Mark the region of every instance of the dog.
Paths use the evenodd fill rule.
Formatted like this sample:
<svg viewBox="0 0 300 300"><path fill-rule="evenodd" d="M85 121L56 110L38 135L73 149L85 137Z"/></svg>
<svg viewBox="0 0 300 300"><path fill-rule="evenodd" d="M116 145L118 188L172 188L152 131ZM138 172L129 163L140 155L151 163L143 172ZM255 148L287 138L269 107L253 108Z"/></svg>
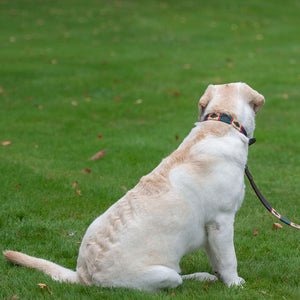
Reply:
<svg viewBox="0 0 300 300"><path fill-rule="evenodd" d="M244 177L244 170L247 160L249 138L253 136L255 125L255 116L265 102L264 97L245 83L232 83L221 85L209 85L199 102L199 118L195 126L176 150L163 160L151 173L142 177L136 186L101 215L93 221L87 230L80 246L76 271L70 270L46 260L29 256L15 251L3 251L4 257L16 264L37 269L49 274L53 279L58 281L106 287L124 287L153 292L166 288L174 288L182 284L184 279L196 279L201 281L221 279L228 287L241 285L246 281L237 274L237 261L233 242L235 214L242 204L245 192ZM179 262L183 256L202 247L205 249L215 275L207 273L197 273L181 276Z"/></svg>

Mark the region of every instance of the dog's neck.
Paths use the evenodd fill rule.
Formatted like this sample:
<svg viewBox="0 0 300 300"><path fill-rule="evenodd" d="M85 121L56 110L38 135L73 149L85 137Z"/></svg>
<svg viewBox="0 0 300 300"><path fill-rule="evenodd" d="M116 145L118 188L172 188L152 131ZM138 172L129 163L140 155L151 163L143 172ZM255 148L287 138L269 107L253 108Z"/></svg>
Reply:
<svg viewBox="0 0 300 300"><path fill-rule="evenodd" d="M230 116L226 114L222 113L210 113L205 116L204 121L212 120L216 121L220 121L228 124L233 126L234 128L247 137L247 132L243 126L237 120Z"/></svg>

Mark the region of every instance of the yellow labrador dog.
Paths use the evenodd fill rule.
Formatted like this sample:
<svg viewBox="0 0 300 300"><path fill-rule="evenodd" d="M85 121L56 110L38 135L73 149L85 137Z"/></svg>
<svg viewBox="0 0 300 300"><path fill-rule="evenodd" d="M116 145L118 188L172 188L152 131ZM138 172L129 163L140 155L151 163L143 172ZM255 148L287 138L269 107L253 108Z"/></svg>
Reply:
<svg viewBox="0 0 300 300"><path fill-rule="evenodd" d="M199 121L179 147L159 164L152 172L141 178L138 184L104 213L94 220L87 230L80 247L76 271L70 270L43 259L36 258L14 251L4 251L4 257L17 264L38 269L52 276L53 280L90 285L94 284L104 287L124 287L155 292L163 288L176 287L182 283L183 279L214 280L219 278L228 286L241 285L245 281L237 274L237 263L233 240L233 227L235 214L241 205L244 197L244 168L247 160L248 142L253 135L256 114L264 104L264 97L244 83L231 83L222 85L209 85L199 102ZM215 274L199 273L181 276L179 262L184 255L200 248L204 246Z"/></svg>

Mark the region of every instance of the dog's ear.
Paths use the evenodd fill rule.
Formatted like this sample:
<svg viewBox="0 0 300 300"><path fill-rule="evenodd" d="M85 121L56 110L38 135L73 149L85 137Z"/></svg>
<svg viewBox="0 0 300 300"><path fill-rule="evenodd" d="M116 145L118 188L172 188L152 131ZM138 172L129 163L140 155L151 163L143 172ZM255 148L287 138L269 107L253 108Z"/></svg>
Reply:
<svg viewBox="0 0 300 300"><path fill-rule="evenodd" d="M254 105L254 110L256 114L257 114L260 109L261 109L265 102L264 96L263 96L257 92L255 90L254 93L252 95L253 99L252 97L252 102Z"/></svg>
<svg viewBox="0 0 300 300"><path fill-rule="evenodd" d="M209 85L200 99L199 102L198 107L199 105L199 113L198 120L199 122L201 118L204 113L206 107L209 101L211 100L212 96L213 85Z"/></svg>
<svg viewBox="0 0 300 300"><path fill-rule="evenodd" d="M261 109L265 102L264 96L259 93L248 86L247 85L247 90L248 96L250 100L250 103L251 105L252 103L255 114L257 114L260 109Z"/></svg>

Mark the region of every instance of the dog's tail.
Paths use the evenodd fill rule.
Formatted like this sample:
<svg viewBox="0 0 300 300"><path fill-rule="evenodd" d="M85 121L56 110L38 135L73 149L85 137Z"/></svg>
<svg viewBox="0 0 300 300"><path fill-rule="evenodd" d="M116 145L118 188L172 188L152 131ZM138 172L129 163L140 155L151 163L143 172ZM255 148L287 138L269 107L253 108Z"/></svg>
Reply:
<svg viewBox="0 0 300 300"><path fill-rule="evenodd" d="M14 263L23 266L37 269L51 276L54 280L62 282L76 283L80 283L79 275L75 271L65 268L54 263L46 260L30 256L19 252L7 250L3 252L5 258Z"/></svg>

